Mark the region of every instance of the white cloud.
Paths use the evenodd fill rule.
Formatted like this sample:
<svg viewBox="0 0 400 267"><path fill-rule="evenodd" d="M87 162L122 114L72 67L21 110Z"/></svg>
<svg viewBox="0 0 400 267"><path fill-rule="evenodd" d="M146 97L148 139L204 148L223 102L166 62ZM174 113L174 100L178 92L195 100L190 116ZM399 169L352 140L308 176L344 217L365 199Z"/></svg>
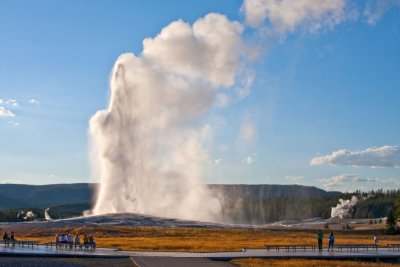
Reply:
<svg viewBox="0 0 400 267"><path fill-rule="evenodd" d="M13 117L16 115L13 112L5 108L0 106L0 117Z"/></svg>
<svg viewBox="0 0 400 267"><path fill-rule="evenodd" d="M367 23L371 25L375 25L384 14L385 13L392 8L398 6L400 6L400 0L374 0L372 1L368 1L366 6L364 10L364 16L366 19Z"/></svg>
<svg viewBox="0 0 400 267"><path fill-rule="evenodd" d="M346 150L340 150L332 152L330 155L314 157L310 162L310 165L337 165L357 167L370 167L374 168L383 167L400 168L400 146L383 146L381 147L372 147L362 151L356 151L354 152Z"/></svg>
<svg viewBox="0 0 400 267"><path fill-rule="evenodd" d="M305 27L307 31L314 31L326 27L331 28L342 22L346 19L346 0L268 0L245 0L243 4L242 9L244 12L247 24L253 27L257 27L268 21L276 32L283 34L287 32L292 32L300 27Z"/></svg>
<svg viewBox="0 0 400 267"><path fill-rule="evenodd" d="M5 100L7 99L1 99L0 97L0 104L10 105L14 106L18 106L18 104L17 100L13 99L9 99Z"/></svg>
<svg viewBox="0 0 400 267"><path fill-rule="evenodd" d="M36 99L31 99L30 98L29 103L37 105L41 103Z"/></svg>
<svg viewBox="0 0 400 267"><path fill-rule="evenodd" d="M9 100L5 101L5 104L14 106L18 106L18 102L14 99L7 99Z"/></svg>
<svg viewBox="0 0 400 267"><path fill-rule="evenodd" d="M19 123L14 121L9 121L9 123L15 126L19 126Z"/></svg>
<svg viewBox="0 0 400 267"><path fill-rule="evenodd" d="M324 188L328 189L329 190L339 187L343 186L344 184L355 183L369 183L376 182L379 180L376 178L363 178L358 175L354 174L342 174L328 178L323 178L318 180L318 182L322 183Z"/></svg>
<svg viewBox="0 0 400 267"><path fill-rule="evenodd" d="M303 176L285 176L285 180L290 183L293 183L298 184L303 180Z"/></svg>
<svg viewBox="0 0 400 267"><path fill-rule="evenodd" d="M219 158L220 159L216 159L215 158L214 163L218 165L218 164L222 163L223 159Z"/></svg>
<svg viewBox="0 0 400 267"><path fill-rule="evenodd" d="M249 156L245 157L243 160L242 158L242 162L248 165L250 165L254 163L255 161L255 159L253 157Z"/></svg>

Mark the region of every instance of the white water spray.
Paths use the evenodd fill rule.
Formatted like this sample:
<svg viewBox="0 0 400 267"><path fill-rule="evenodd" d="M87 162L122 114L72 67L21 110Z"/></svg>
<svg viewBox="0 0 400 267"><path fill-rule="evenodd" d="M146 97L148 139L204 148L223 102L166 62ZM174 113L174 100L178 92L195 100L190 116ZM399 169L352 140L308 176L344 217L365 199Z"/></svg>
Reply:
<svg viewBox="0 0 400 267"><path fill-rule="evenodd" d="M25 220L32 220L37 216L32 212L34 211L27 211L25 217L22 218Z"/></svg>
<svg viewBox="0 0 400 267"><path fill-rule="evenodd" d="M243 29L240 23L229 21L224 15L210 14L194 22L192 26L179 20L165 27L157 37L143 40L143 53L138 57L130 53L120 55L115 64L111 76L111 97L108 109L99 111L90 120L90 134L93 164L96 176L100 177L100 187L95 205L91 213L96 214L130 212L175 218L216 221L221 210L221 200L211 195L201 178L201 165L209 158L204 144L210 141L212 130L210 126L201 122L201 118L212 106L220 88L233 86L240 66L239 57L242 50L241 33Z"/></svg>
<svg viewBox="0 0 400 267"><path fill-rule="evenodd" d="M52 219L48 212L49 212L50 208L46 208L44 212L45 220L47 221L51 221Z"/></svg>
<svg viewBox="0 0 400 267"><path fill-rule="evenodd" d="M339 202L336 207L332 207L331 210L331 218L335 218L339 217L341 219L350 217L350 212L355 205L357 204L358 200L359 199L355 196L354 196L350 199L352 200L347 200L339 199Z"/></svg>

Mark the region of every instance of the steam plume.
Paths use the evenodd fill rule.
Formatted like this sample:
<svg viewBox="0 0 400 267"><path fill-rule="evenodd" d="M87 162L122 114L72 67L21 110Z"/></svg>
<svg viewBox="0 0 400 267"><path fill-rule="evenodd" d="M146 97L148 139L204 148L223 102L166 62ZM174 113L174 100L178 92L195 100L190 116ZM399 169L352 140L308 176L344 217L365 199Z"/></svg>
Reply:
<svg viewBox="0 0 400 267"><path fill-rule="evenodd" d="M29 220L34 219L36 215L31 211L27 211L25 216L24 219L25 220Z"/></svg>
<svg viewBox="0 0 400 267"><path fill-rule="evenodd" d="M52 219L48 212L50 208L46 208L44 214L46 222L47 221L51 221Z"/></svg>
<svg viewBox="0 0 400 267"><path fill-rule="evenodd" d="M221 201L211 195L201 180L200 165L209 157L203 146L211 139L212 130L209 125L202 125L201 118L212 106L219 89L233 86L240 67L240 56L242 44L241 33L243 29L241 23L229 21L225 16L218 14L210 14L194 22L192 26L180 20L173 22L162 30L158 36L144 40L142 54L138 56L131 53L122 54L115 63L111 77L111 96L108 109L97 112L90 120L90 132L92 152L92 161L101 183L93 213L98 214L120 212L132 212L178 218L202 220L216 220L221 208Z"/></svg>
<svg viewBox="0 0 400 267"><path fill-rule="evenodd" d="M347 200L339 199L339 202L336 207L332 207L331 210L331 218L334 218L339 217L340 219L347 218L350 216L350 212L355 205L357 204L358 200L359 199L355 196L354 196L350 199L352 200Z"/></svg>

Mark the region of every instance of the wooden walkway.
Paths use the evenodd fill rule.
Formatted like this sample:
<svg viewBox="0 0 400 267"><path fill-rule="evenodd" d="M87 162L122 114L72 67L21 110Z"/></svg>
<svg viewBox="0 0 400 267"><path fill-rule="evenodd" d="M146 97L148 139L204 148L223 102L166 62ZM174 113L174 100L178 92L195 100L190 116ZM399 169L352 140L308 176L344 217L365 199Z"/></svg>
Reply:
<svg viewBox="0 0 400 267"><path fill-rule="evenodd" d="M131 257L133 262L136 267L194 267L220 267L235 266L227 262L213 261L209 259L203 258L187 258L165 257Z"/></svg>
<svg viewBox="0 0 400 267"><path fill-rule="evenodd" d="M155 267L162 266L167 267L172 266L176 267L181 266L199 266L212 267L229 266L229 260L240 258L258 258L281 259L295 258L300 259L310 259L363 260L384 261L389 260L395 262L400 262L400 247L397 246L374 249L362 249L361 246L358 250L350 249L343 249L341 250L337 248L333 251L324 250L320 252L311 248L301 248L300 250L254 249L249 249L241 251L211 252L197 253L191 252L141 251L123 251L111 249L99 248L92 250L87 249L53 248L47 247L43 245L35 246L7 246L0 244L0 255L14 257L53 257L76 258L121 258L132 259L132 264L141 267Z"/></svg>

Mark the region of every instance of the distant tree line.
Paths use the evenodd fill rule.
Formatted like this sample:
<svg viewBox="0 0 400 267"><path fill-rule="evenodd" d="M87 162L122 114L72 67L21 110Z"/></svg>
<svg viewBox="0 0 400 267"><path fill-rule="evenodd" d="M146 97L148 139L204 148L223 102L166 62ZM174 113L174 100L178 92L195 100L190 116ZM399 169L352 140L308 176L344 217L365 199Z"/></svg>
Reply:
<svg viewBox="0 0 400 267"><path fill-rule="evenodd" d="M285 220L302 220L312 218L320 217L325 219L330 218L332 207L336 207L340 199L351 199L354 195L359 199L358 203L349 212L350 218L369 218L376 222L379 218L388 217L389 221L393 219L395 223L387 227L387 231L392 232L400 231L397 226L397 222L400 217L400 189L394 190L380 190L372 190L368 192L356 191L352 193L342 193L322 195L287 197L280 196L276 197L270 197L267 195L261 197L257 194L253 194L235 198L233 194L225 199L221 213L222 221L227 222L249 224L263 224ZM91 202L85 202L83 203L69 204L51 207L48 212L52 219L68 218L82 215L83 211L87 210L91 208ZM39 220L44 219L44 208L32 208L0 210L0 222L12 222L25 221L32 218L24 219L20 212L32 211L35 215L35 219Z"/></svg>
<svg viewBox="0 0 400 267"><path fill-rule="evenodd" d="M326 219L331 217L331 209L337 205L340 199L350 199L354 196L358 197L358 202L349 212L350 217L358 219L364 218L375 219L383 218L388 216L389 211L395 211L397 207L396 203L400 200L400 190L373 190L368 192L356 191L352 193L340 193L334 196L324 196L302 197L293 198L289 197L261 198L254 196L249 196L245 198L237 199L229 199L225 200L223 212L223 221L229 221L237 223L256 224L262 224L285 220L301 220L319 217Z"/></svg>
<svg viewBox="0 0 400 267"><path fill-rule="evenodd" d="M400 198L400 189L394 190L387 190L380 189L376 190L372 190L368 192L362 192L359 190L352 193L344 193L342 197L346 199L350 198L355 194L359 200L357 204L353 209L351 214L353 218L358 218L356 219L365 218L371 218L369 219L387 217L390 210L394 211L396 208L396 204Z"/></svg>
<svg viewBox="0 0 400 267"><path fill-rule="evenodd" d="M0 210L0 222L20 222L36 220L45 220L45 209L39 208L25 208L23 209L14 209ZM48 213L52 219L58 219L74 217L82 215L83 211L87 210L91 208L91 202L82 203L62 205L58 206L50 207ZM34 217L28 217L27 214L29 211L33 213Z"/></svg>

